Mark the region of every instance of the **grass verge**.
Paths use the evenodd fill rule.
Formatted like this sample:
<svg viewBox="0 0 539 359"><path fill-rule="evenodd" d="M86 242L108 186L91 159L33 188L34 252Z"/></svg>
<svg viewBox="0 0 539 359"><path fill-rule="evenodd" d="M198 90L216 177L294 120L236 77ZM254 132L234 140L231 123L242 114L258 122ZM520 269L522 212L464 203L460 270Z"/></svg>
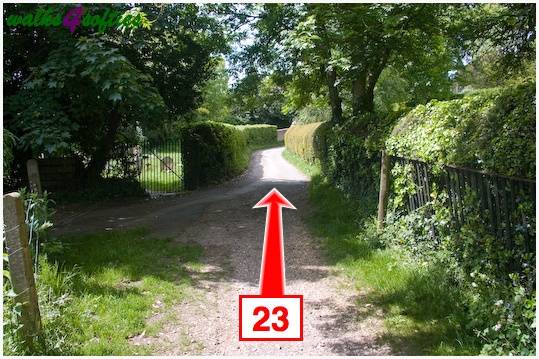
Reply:
<svg viewBox="0 0 539 359"><path fill-rule="evenodd" d="M310 164L305 161L300 157L293 152L288 149L283 150L283 157L302 172L311 177L315 176L320 174L320 167L317 165Z"/></svg>
<svg viewBox="0 0 539 359"><path fill-rule="evenodd" d="M66 355L119 355L148 354L152 347L131 346L129 339L145 331L149 335L158 331L158 324L148 325L148 319L165 311L183 298L192 283L184 267L196 267L202 252L201 247L181 245L169 239L151 237L144 229L136 229L62 238L55 245L48 248L48 253L40 258L40 271L37 282L44 332L43 338L30 352L24 351L15 338L9 337L9 333L4 332L4 353L15 355L25 354Z"/></svg>
<svg viewBox="0 0 539 359"><path fill-rule="evenodd" d="M284 157L305 173L312 176L310 188L310 199L312 210L307 223L312 231L323 239L325 251L331 263L339 268L352 279L358 288L367 289L367 295L361 298L369 303L355 303L363 307L367 304L373 304L372 309L382 308L384 312L384 333L380 340L391 345L394 351L399 354L426 355L473 355L478 353L480 349L476 339L466 330L466 313L459 300L461 294L448 277L445 269L434 261L428 263L418 262L402 249L396 248L385 248L380 245L376 229L375 217L377 198L376 193L356 201L348 199L344 194L322 178L316 168L306 163L299 157L285 150Z"/></svg>
<svg viewBox="0 0 539 359"><path fill-rule="evenodd" d="M397 353L421 355L476 355L480 349L475 340L465 329L466 321L465 309L459 303L460 293L447 276L444 268L434 263L418 262L406 252L398 248L384 248L379 245L376 232L376 224L373 214L375 198L357 202L346 199L343 194L319 177L314 177L311 183L310 197L314 207L309 223L313 231L324 239L326 251L332 263L342 269L356 284L358 288L368 288L367 301L384 310L385 333L381 340L389 343ZM363 306L368 303L356 303Z"/></svg>

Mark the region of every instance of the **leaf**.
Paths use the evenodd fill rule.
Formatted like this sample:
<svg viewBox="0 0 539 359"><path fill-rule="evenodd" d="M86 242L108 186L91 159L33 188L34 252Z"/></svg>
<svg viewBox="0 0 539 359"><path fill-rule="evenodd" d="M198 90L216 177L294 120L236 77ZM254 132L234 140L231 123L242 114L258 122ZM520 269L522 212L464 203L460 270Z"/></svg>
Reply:
<svg viewBox="0 0 539 359"><path fill-rule="evenodd" d="M44 223L38 228L39 231L44 230L45 230L52 227L54 225L50 222L48 221Z"/></svg>
<svg viewBox="0 0 539 359"><path fill-rule="evenodd" d="M108 99L114 102L119 101L123 100L122 99L122 95L119 93L115 92L110 95Z"/></svg>
<svg viewBox="0 0 539 359"><path fill-rule="evenodd" d="M103 85L102 88L102 90L108 90L110 87L112 83L110 80L106 80Z"/></svg>

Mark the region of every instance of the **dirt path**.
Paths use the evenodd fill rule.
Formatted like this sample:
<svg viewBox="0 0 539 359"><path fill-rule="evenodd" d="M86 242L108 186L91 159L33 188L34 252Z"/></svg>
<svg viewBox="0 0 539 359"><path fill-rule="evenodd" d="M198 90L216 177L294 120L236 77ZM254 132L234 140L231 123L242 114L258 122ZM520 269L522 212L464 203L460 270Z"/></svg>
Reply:
<svg viewBox="0 0 539 359"><path fill-rule="evenodd" d="M195 285L191 297L168 311L149 320L165 322L160 334L150 337L143 334L131 339L134 345L150 345L156 355L173 355L194 354L217 355L388 355L392 353L390 348L379 341L383 329L380 312L376 313L342 274L326 263L320 248L319 240L309 234L304 223L304 218L309 209L307 194L308 179L282 157L282 148L258 151L253 157L248 173L236 181L215 189L198 192L183 198L162 201L157 205L150 203L128 205L120 213L117 208L104 210L101 214L93 213L84 221L73 219L59 229L77 227L87 231L108 216L110 221L107 225L112 227L149 226L158 232L174 235L177 240L186 243L198 243L204 247L203 267L190 269ZM284 234L286 265L287 294L304 294L304 342L238 342L238 294L258 294L258 284L262 250L265 209L252 209L253 205L274 186L296 206L297 211L284 209ZM122 212L125 220L117 220Z"/></svg>

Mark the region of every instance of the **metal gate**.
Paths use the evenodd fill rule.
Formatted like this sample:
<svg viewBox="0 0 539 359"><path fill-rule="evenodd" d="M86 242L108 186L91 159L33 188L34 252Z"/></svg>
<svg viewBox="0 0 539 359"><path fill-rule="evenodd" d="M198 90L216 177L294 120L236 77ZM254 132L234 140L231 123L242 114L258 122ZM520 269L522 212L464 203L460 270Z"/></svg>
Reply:
<svg viewBox="0 0 539 359"><path fill-rule="evenodd" d="M115 185L124 186L128 183L136 182L144 191L152 196L182 192L183 186L183 170L181 152L181 144L179 140L158 141L145 141L137 145L127 144L120 144L115 146L112 154L112 158L108 161L102 177Z"/></svg>
<svg viewBox="0 0 539 359"><path fill-rule="evenodd" d="M135 155L138 171L138 179L142 187L151 195L155 195L180 192L183 187L183 170L181 158L181 146L180 141L167 141L158 143L149 142L145 142L141 145L136 147L135 151L140 151Z"/></svg>

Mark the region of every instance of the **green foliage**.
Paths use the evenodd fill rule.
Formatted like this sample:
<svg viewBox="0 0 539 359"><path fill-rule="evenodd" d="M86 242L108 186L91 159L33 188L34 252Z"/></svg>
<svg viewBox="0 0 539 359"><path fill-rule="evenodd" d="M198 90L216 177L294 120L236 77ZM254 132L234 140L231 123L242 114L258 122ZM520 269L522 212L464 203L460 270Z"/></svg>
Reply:
<svg viewBox="0 0 539 359"><path fill-rule="evenodd" d="M129 36L120 36L116 39L123 54L142 72L150 76L153 80L152 86L156 88L163 99L169 119L175 119L188 113L200 106L202 99L203 85L211 78L219 64L217 56L228 51L228 43L224 24L217 19L214 12L214 5L200 6L193 4L183 4L179 6L172 4L165 5L159 4L141 4L139 7L153 23L150 30L142 29Z"/></svg>
<svg viewBox="0 0 539 359"><path fill-rule="evenodd" d="M430 347L429 353L448 353L448 341L460 342L462 346L450 348L450 353L477 353L480 345L484 354L535 354L535 259L525 245L523 235L518 234L509 250L505 239L492 236L486 229L483 215L472 195L468 196L464 211L467 222L457 229L453 228L447 204L447 195L432 183L431 204L407 215L402 214L407 196L415 191L410 167L397 165L392 168L392 186L386 227L383 233L376 233L373 219L363 222L363 227L353 229L344 224L357 222L357 215L346 221L347 216L329 203L319 190L313 203L323 202L323 215L314 221L326 237L341 239L328 242L330 256L347 259L342 261L355 277L383 292L378 299L400 314L389 319L394 331L436 333L436 337L447 342L436 349ZM387 141L387 146L394 154L440 163L454 163L512 175L530 175L535 169L534 96L535 82L524 82L501 88L480 91L456 100L442 102L436 101L418 107L404 117ZM361 206L346 204L354 209L374 213L374 206L366 206L365 200L377 192L379 160L374 154L382 145L393 120L386 120L375 126L360 129L351 122L327 127L329 131L315 134L316 125L294 125L286 147L296 154L307 153L303 159L312 163L320 163L324 178L347 195L362 201ZM529 203L521 203L514 216L526 216L533 238L535 231L535 216ZM439 301L427 316L442 325L431 331L424 320L424 308ZM398 276L396 280L385 280L388 270L395 271L394 261L401 263L391 277ZM322 139L322 151L314 152L314 138ZM371 256L373 245L388 248ZM416 297L399 293L421 293ZM453 304L447 306L447 298L452 298ZM336 227L330 224L334 215ZM360 123L375 123L369 119ZM323 186L329 194L333 190ZM349 258L351 252L359 256ZM299 141L305 137L310 141Z"/></svg>
<svg viewBox="0 0 539 359"><path fill-rule="evenodd" d="M182 154L184 173L184 182L185 188L189 190L221 182L241 173L248 166L248 155L246 139L242 132L231 125L213 122L200 122L187 125L182 129Z"/></svg>
<svg viewBox="0 0 539 359"><path fill-rule="evenodd" d="M401 119L387 142L387 147L390 153L405 157L416 158L431 162L466 166L511 176L535 178L535 81L526 81L521 83L500 88L478 91L467 95L460 99L442 102L434 101L417 107Z"/></svg>
<svg viewBox="0 0 539 359"><path fill-rule="evenodd" d="M6 112L18 120L11 127L13 131L21 134L18 143L18 147L23 150L29 150L37 154L42 152L50 154L60 155L70 151L72 148L71 144L76 132L79 128L79 124L69 119L68 115L63 112L61 106L54 98L55 91L42 89L33 91L28 89L20 92L16 95L7 99L6 108ZM38 102L34 101L38 95L42 99Z"/></svg>
<svg viewBox="0 0 539 359"><path fill-rule="evenodd" d="M360 196L370 191L376 190L376 180L379 164L376 153L371 151L368 146L369 142L363 139L358 133L364 130L358 129L354 124L340 125L335 125L330 122L323 123L312 123L303 125L299 124L293 125L285 134L285 147L308 163L320 165L323 176L340 189L354 196Z"/></svg>
<svg viewBox="0 0 539 359"><path fill-rule="evenodd" d="M307 124L317 122L326 122L331 120L331 110L327 104L319 98L312 101L300 109L294 119L294 123L299 124Z"/></svg>
<svg viewBox="0 0 539 359"><path fill-rule="evenodd" d="M41 248L50 238L50 229L53 225L52 222L54 201L49 198L49 194L45 191L41 196L36 193L38 192L30 192L25 189L21 189L20 194L24 202L25 212L25 222L28 227L29 236L28 241L28 245L35 260L34 270L37 274L37 260Z"/></svg>
<svg viewBox="0 0 539 359"><path fill-rule="evenodd" d="M379 173L379 164L378 147L370 135L378 136L376 126L371 125L367 127L358 124L368 124L366 123L381 125L375 114L364 114L355 119L350 121L343 125L335 125L326 129L324 150L322 158L322 172L327 179L340 189L352 196L359 198L366 196L369 192L377 192Z"/></svg>
<svg viewBox="0 0 539 359"><path fill-rule="evenodd" d="M504 73L517 71L524 61L535 58L536 24L536 5L531 3L520 3L518 4L487 4L455 7L451 30L462 52L473 55L487 43L496 53L493 65L498 67L499 74L504 78Z"/></svg>
<svg viewBox="0 0 539 359"><path fill-rule="evenodd" d="M205 83L202 94L203 102L201 106L195 110L196 118L200 120L210 120L218 122L227 122L227 121L231 114L230 104L231 100L231 96L228 87L229 76L225 67L224 60L220 60L214 71L214 77L210 79Z"/></svg>
<svg viewBox="0 0 539 359"><path fill-rule="evenodd" d="M104 42L93 38L81 38L77 41L69 43L52 51L44 64L35 69L31 79L27 81L25 89L9 99L7 109L9 114L18 120L13 123L14 130L22 134L19 141L22 149L31 149L36 155L42 152L58 155L75 149L74 145L85 154L90 156L94 154L96 145L109 131L112 113L118 112L124 122L130 122L131 126L137 122L152 124L162 116L164 106L162 98L151 85L151 78L138 70L116 49Z"/></svg>
<svg viewBox="0 0 539 359"><path fill-rule="evenodd" d="M477 354L482 346L482 354L506 355L510 354L533 355L535 351L535 266L533 258L521 252L507 253L502 243L487 235L471 209L465 209L471 219L459 232L449 230L449 214L443 203L443 194L438 195L439 200L428 207L404 216L395 211L391 212L384 232L378 234L372 214L376 205L375 191L357 201L346 199L348 192L337 191L327 182L315 178L311 186L311 201L316 205L310 222L316 233L324 238L328 256L340 266L354 279L373 290L368 296L369 300L386 308L385 324L388 331L387 339L403 352L413 354ZM393 190L398 193L412 191L406 169L402 168L392 173L393 185L402 188ZM525 275L509 274L501 270L509 261L522 263ZM433 225L441 241L431 239Z"/></svg>
<svg viewBox="0 0 539 359"><path fill-rule="evenodd" d="M424 101L424 95L442 97L449 93L449 81L447 75L452 59L451 43L445 33L447 22L443 7L438 4L323 4L305 4L301 6L291 5L264 5L259 21L255 25L257 32L256 41L245 52L245 61L252 61L253 50L262 64L271 65L287 76L289 104L298 109L309 103L312 97L324 96L331 106L332 119L339 123L345 117L374 111L374 89L383 70L390 66L402 72L409 82L408 90L414 97ZM277 53L266 57L270 49Z"/></svg>
<svg viewBox="0 0 539 359"><path fill-rule="evenodd" d="M51 156L78 155L84 158L86 179L93 182L101 175L104 166L111 157L111 147L125 139L124 135L137 129L148 135L158 134L167 123L189 113L201 104L201 86L210 78L218 62L214 60L228 49L225 27L214 14L215 7L190 4L180 6L145 4L136 7L126 4L84 4L85 11L102 14L105 7L123 13L122 17L139 16L142 26L136 29L112 28L102 31L97 27L79 27L72 35L66 29L42 28L30 29L24 26L4 29L4 38L7 53L4 59L5 125L20 140L15 152L16 171L17 180L22 181L22 166L28 158L40 155ZM4 8L6 14L32 12L49 5L37 4L13 4ZM69 5L54 5L59 11Z"/></svg>
<svg viewBox="0 0 539 359"><path fill-rule="evenodd" d="M484 213L479 208L473 192L466 197L464 207L465 221L457 228L453 227L447 203L447 195L434 185L430 194L432 203L406 215L402 214L404 199L415 190L409 167L398 165L392 169L392 184L388 222L382 240L385 244L403 246L417 258L431 262L434 257L443 262L449 275L462 292L461 302L467 309L468 322L466 329L479 337L483 346L482 353L501 355L513 354L528 355L535 353L535 256L524 243L524 236L517 231L512 246L508 248L506 239L494 236L488 231ZM434 101L424 106L418 106L401 120L386 143L392 154L438 163L447 163L471 167L512 176L535 178L535 81L528 80L503 87L469 93L461 99L443 102ZM529 229L535 237L535 215L530 203L519 203L513 216L528 218ZM438 240L432 238L434 232Z"/></svg>
<svg viewBox="0 0 539 359"><path fill-rule="evenodd" d="M478 334L486 344L483 347L481 355L503 355L512 354L525 356L536 355L536 295L535 291L530 292L523 287L516 281L512 286L503 288L495 287L496 293L490 287L487 298L492 302L486 305L480 300L476 300L471 310L473 315L480 318L483 317L489 318L488 324L496 323L493 326L484 328L482 331L478 330Z"/></svg>
<svg viewBox="0 0 539 359"><path fill-rule="evenodd" d="M235 127L242 132L246 139L247 146L252 147L257 147L272 144L276 142L277 136L277 126L271 125L264 125L240 125Z"/></svg>
<svg viewBox="0 0 539 359"><path fill-rule="evenodd" d="M238 118L244 123L254 123L275 125L280 128L285 128L291 124L292 115L283 111L285 97L283 84L276 78L269 76L264 76L259 74L255 71L251 71L238 83L233 87L232 94L233 115Z"/></svg>
<svg viewBox="0 0 539 359"><path fill-rule="evenodd" d="M504 60L504 56L497 48L493 47L491 43L487 41L480 46L474 53L470 62L458 69L454 80L457 86L457 90L467 91L471 89L487 88L492 87L501 86L508 83L514 82L515 79L526 78L535 78L536 65L535 58L518 60L519 65L509 64Z"/></svg>
<svg viewBox="0 0 539 359"><path fill-rule="evenodd" d="M399 72L392 67L388 67L382 71L380 78L374 90L374 99L376 112L383 115L391 112L396 107L401 106L412 99L412 94L409 90L409 82L404 79Z"/></svg>
<svg viewBox="0 0 539 359"><path fill-rule="evenodd" d="M535 282L536 278L535 255L525 240L524 233L517 228L509 246L506 237L495 236L488 229L487 213L481 210L476 194L470 190L463 199L463 204L459 209L463 214L460 225L455 226L451 216L446 192L440 190L435 181L431 181L430 203L408 214L403 213L404 199L416 189L411 177L411 167L398 165L393 167L391 174L391 194L386 226L379 240L387 246L396 246L406 249L416 260L431 263L438 260L445 269L447 276L460 293L459 303L466 309L466 323L465 328L469 335L476 335L481 341L483 354L508 355L533 355L535 351ZM533 206L528 202L521 202L511 215L520 218L527 218L531 238L535 238L535 217Z"/></svg>

